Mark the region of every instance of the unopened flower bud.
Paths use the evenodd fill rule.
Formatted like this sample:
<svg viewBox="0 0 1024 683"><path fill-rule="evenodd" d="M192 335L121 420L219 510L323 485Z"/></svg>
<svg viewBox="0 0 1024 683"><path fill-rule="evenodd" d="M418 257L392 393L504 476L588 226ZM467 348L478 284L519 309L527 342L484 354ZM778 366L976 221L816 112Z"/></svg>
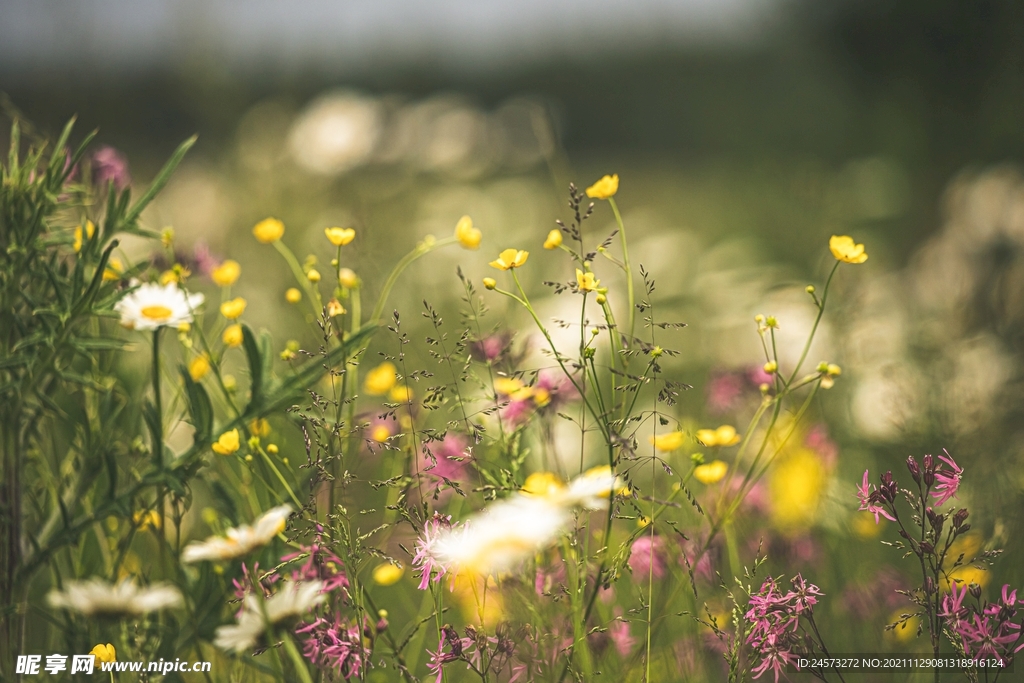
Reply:
<svg viewBox="0 0 1024 683"><path fill-rule="evenodd" d="M957 510L953 517L953 524L954 528L960 528L969 516L969 512L966 508L962 508Z"/></svg>
<svg viewBox="0 0 1024 683"><path fill-rule="evenodd" d="M822 361L816 366L816 371L820 373L827 373L828 369L828 362Z"/></svg>
<svg viewBox="0 0 1024 683"><path fill-rule="evenodd" d="M842 374L842 370L839 365L831 363L827 365L826 370L827 374L833 377L838 376Z"/></svg>
<svg viewBox="0 0 1024 683"><path fill-rule="evenodd" d="M913 456L908 456L907 461L907 466L913 478L916 483L920 483L921 480L920 475L920 468L917 462Z"/></svg>
<svg viewBox="0 0 1024 683"><path fill-rule="evenodd" d="M772 374L776 373L778 369L778 365L776 361L772 360L764 364L763 368L764 372L768 374Z"/></svg>
<svg viewBox="0 0 1024 683"><path fill-rule="evenodd" d="M703 453L698 452L691 454L690 458L693 464L698 466L704 464L705 461Z"/></svg>
<svg viewBox="0 0 1024 683"><path fill-rule="evenodd" d="M977 600L981 598L982 593L982 589L980 585L975 582L971 582L968 588L971 595Z"/></svg>
<svg viewBox="0 0 1024 683"><path fill-rule="evenodd" d="M607 302L606 294L598 293L595 298L596 303L599 305L603 305Z"/></svg>
<svg viewBox="0 0 1024 683"><path fill-rule="evenodd" d="M763 383L759 385L759 389L762 394L767 394L770 390L771 386L767 383Z"/></svg>
<svg viewBox="0 0 1024 683"><path fill-rule="evenodd" d="M306 273L308 280L312 283L318 283L321 279L321 275L317 269L312 268Z"/></svg>
<svg viewBox="0 0 1024 683"><path fill-rule="evenodd" d="M926 541L922 541L920 544L920 548L923 553L930 554L934 551L934 546L930 542ZM928 577L929 581L931 577Z"/></svg>
<svg viewBox="0 0 1024 683"><path fill-rule="evenodd" d="M927 595L931 595L935 593L935 584L933 578L929 576L925 578L924 588Z"/></svg>
<svg viewBox="0 0 1024 683"><path fill-rule="evenodd" d="M764 322L765 318L762 314L757 314L754 319L756 323L760 324Z"/></svg>
<svg viewBox="0 0 1024 683"><path fill-rule="evenodd" d="M486 289L490 290L494 290L496 288L497 284L496 280L492 278L487 277L483 279L483 283Z"/></svg>
<svg viewBox="0 0 1024 683"><path fill-rule="evenodd" d="M808 285L805 289L805 291L809 294L814 294L816 290L814 286L812 285Z"/></svg>

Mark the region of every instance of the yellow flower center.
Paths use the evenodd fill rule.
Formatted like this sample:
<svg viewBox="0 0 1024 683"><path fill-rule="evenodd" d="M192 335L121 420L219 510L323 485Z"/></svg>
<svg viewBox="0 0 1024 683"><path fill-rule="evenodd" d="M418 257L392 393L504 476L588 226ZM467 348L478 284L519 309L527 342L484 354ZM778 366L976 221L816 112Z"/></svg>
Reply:
<svg viewBox="0 0 1024 683"><path fill-rule="evenodd" d="M172 315L172 310L166 306L158 305L151 305L142 308L140 312L145 317L151 320L158 321L168 320Z"/></svg>

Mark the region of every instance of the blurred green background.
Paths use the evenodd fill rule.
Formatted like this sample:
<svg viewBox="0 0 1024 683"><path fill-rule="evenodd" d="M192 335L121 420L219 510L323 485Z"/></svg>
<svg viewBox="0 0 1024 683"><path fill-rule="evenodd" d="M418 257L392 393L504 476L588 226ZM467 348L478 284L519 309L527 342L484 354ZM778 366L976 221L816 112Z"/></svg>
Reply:
<svg viewBox="0 0 1024 683"><path fill-rule="evenodd" d="M251 322L278 330L299 330L303 315L283 302L288 275L248 233L267 214L284 219L291 248L327 259L322 227L349 224L359 231L350 263L375 293L392 264L426 234L449 235L460 215L470 214L485 234L481 253L442 252L413 266L391 303L413 324L425 295L447 315L458 309L456 265L478 281L499 249L512 246L534 250L536 296L545 292L539 281L572 275L539 247L556 218L567 218L563 196L570 180L585 187L606 172L621 175L620 204L638 261L655 275L663 319L675 316L691 325L673 339L683 354L670 369L696 389L684 395L679 413L704 425L721 417L708 407L710 378L759 363L754 313L776 314L793 345L811 322L803 287L828 272L827 236L848 233L868 246L869 263L843 271L826 325L811 357L839 361L845 375L816 409L839 445L839 462L810 520L835 563L818 563L822 586L871 584L872 560L857 573L826 579L828 565L842 575L849 560L884 556L873 541L846 542L860 472L901 467L906 455L950 451L967 470L961 502L970 506L980 542L994 548L1020 538L1024 498L1024 262L1024 179L1015 166L1024 159L1024 4L1010 0L642 2L556 2L477 6L456 0L427 7L410 2L292 3L286 11L269 3L80 3L70 6L3 0L0 4L0 82L6 113L21 112L39 135L54 134L70 115L128 156L135 182L145 183L179 141L196 132L200 141L146 217L154 229L173 225L184 253L201 244L244 265L238 293L250 300ZM1024 548L1011 546L992 583L1024 582ZM594 236L612 231L607 210L595 218ZM552 297L538 304L549 317L560 315Z"/></svg>

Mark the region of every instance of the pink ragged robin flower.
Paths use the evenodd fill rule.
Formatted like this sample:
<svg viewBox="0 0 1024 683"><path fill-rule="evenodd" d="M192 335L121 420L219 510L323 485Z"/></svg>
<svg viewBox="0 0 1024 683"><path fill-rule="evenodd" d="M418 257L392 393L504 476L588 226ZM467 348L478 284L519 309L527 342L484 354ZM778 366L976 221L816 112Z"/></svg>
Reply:
<svg viewBox="0 0 1024 683"><path fill-rule="evenodd" d="M956 498L963 471L944 448L945 456L939 455L939 459L949 467L938 467L935 472L935 489L930 494L936 498L935 507L940 506L951 498Z"/></svg>
<svg viewBox="0 0 1024 683"><path fill-rule="evenodd" d="M858 487L857 495L860 502L859 511L867 511L875 515L876 524L880 523L879 517L881 516L891 521L895 521L895 518L877 503L877 496L873 496L874 490L874 486L869 484L869 471L865 470L863 477L861 486Z"/></svg>

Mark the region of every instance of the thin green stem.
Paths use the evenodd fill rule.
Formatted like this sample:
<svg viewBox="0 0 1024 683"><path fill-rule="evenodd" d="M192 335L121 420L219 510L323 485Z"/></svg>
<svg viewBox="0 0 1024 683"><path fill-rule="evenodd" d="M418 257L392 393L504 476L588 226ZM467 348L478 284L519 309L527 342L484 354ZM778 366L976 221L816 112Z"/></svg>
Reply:
<svg viewBox="0 0 1024 683"><path fill-rule="evenodd" d="M634 286L631 267L628 252L627 240L623 221L616 203L613 197L609 197L608 201L612 209L619 228L623 257L624 269L627 281L627 289L629 310L628 323L629 337L632 338L635 327L635 299Z"/></svg>

